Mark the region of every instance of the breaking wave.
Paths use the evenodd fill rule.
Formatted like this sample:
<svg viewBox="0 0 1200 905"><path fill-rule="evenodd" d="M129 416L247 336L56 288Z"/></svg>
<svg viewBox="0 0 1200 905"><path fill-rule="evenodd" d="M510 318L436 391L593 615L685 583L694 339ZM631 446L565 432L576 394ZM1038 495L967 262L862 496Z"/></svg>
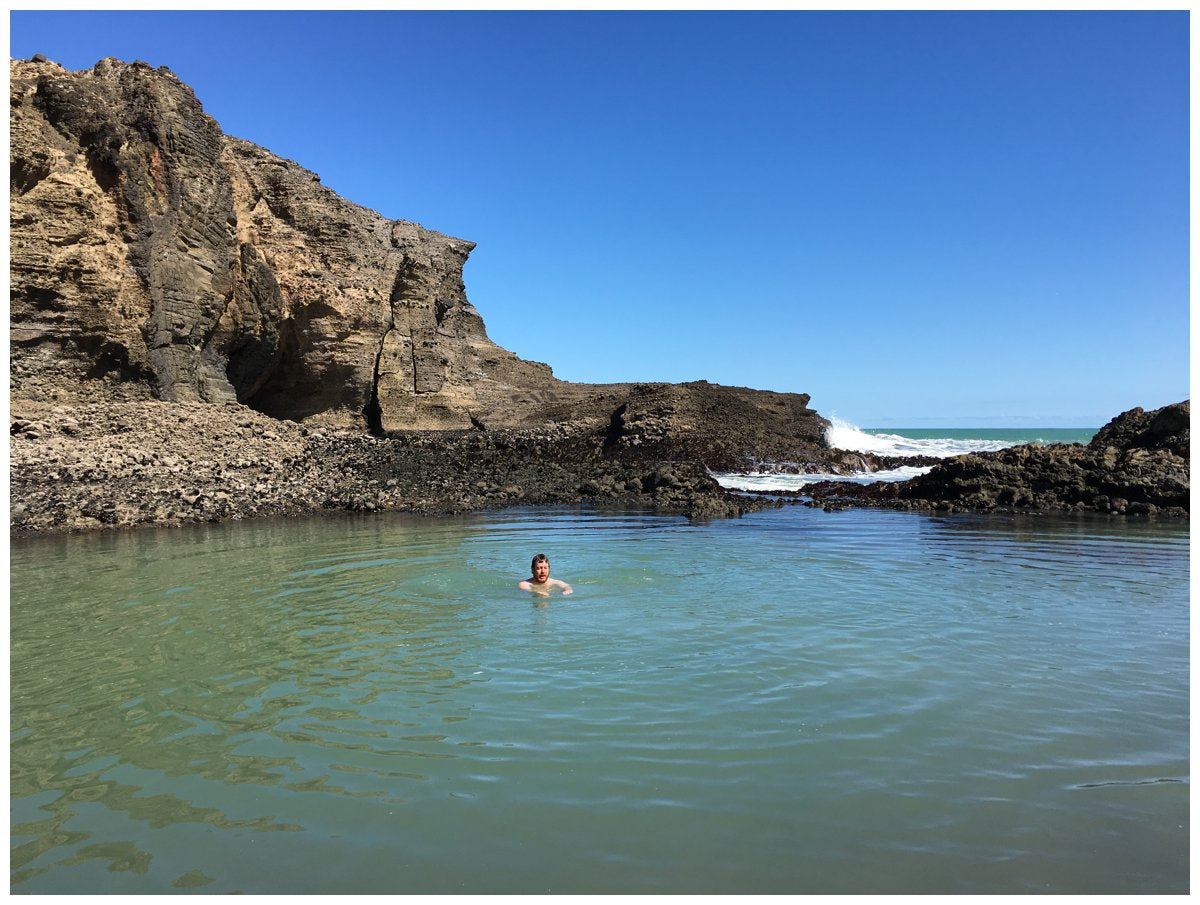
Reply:
<svg viewBox="0 0 1200 905"><path fill-rule="evenodd" d="M825 435L827 443L832 447L848 451L867 452L888 456L925 456L945 458L972 452L1000 450L1020 442L1009 439L957 438L938 438L916 439L889 433L868 433L852 424L833 417Z"/></svg>
<svg viewBox="0 0 1200 905"><path fill-rule="evenodd" d="M967 453L999 450L1024 442L1017 437L991 438L952 437L914 438L883 432L867 432L843 420L833 418L824 436L831 447L848 451L871 453L882 456L920 456L947 458ZM776 491L798 491L811 484L826 480L851 482L860 484L902 481L927 473L931 467L903 467L890 470L843 475L827 473L797 474L794 468L768 466L757 472L713 474L714 478L724 487L731 490L767 492Z"/></svg>

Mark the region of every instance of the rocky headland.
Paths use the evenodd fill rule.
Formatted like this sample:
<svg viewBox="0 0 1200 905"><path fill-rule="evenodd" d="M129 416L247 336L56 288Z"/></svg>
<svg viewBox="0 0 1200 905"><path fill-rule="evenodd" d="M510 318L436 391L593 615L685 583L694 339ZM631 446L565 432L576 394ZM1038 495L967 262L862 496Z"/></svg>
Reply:
<svg viewBox="0 0 1200 905"><path fill-rule="evenodd" d="M699 517L728 516L780 502L723 491L709 472L754 470L766 463L787 463L792 470L841 474L924 462L830 449L824 439L829 423L808 405L809 396L708 384L577 384L558 380L546 364L523 360L489 340L482 317L467 298L461 270L474 244L382 215L341 198L300 165L221 131L188 87L166 68L107 59L76 73L38 56L10 63L10 525L14 532L46 532L303 514L340 509L445 512L504 505L594 502L652 507ZM1181 505L1123 490L1122 480L1142 481L1146 469L1164 469L1163 488L1179 477L1175 451L1152 449L1136 462L1124 453L1132 439L1114 434L1116 458L1099 451L1096 469L1107 469L1109 511L1172 511ZM888 504L1004 505L1003 491L937 492L929 482ZM1013 505L1048 505L1047 492L1013 484ZM877 505L888 489L860 501Z"/></svg>

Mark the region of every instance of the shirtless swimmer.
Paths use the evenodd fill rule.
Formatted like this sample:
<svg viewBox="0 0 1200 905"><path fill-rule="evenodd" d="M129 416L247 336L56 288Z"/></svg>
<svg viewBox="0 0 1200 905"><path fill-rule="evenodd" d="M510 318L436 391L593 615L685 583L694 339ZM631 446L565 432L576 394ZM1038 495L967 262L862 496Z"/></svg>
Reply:
<svg viewBox="0 0 1200 905"><path fill-rule="evenodd" d="M572 587L564 581L550 578L550 565L548 557L544 554L540 553L533 557L531 564L531 577L518 583L518 587L523 590L537 593L543 596L549 596L551 589L555 587L561 588L564 595L573 593Z"/></svg>

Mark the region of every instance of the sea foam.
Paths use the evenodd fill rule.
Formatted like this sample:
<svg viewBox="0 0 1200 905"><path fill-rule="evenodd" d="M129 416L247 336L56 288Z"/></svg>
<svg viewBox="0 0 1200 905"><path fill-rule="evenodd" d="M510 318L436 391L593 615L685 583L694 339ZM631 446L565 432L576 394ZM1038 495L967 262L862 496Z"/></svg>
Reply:
<svg viewBox="0 0 1200 905"><path fill-rule="evenodd" d="M825 434L826 442L832 447L848 451L872 453L883 456L922 456L945 458L972 452L999 450L1014 445L1013 439L934 438L917 439L889 433L868 433L855 425L834 417ZM751 473L722 473L712 475L723 487L733 490L769 492L774 491L796 491L819 481L844 481L862 484L886 481L902 481L927 473L931 468L910 466L888 470L843 475L826 473L798 474L788 467L767 468Z"/></svg>
<svg viewBox="0 0 1200 905"><path fill-rule="evenodd" d="M916 439L888 433L867 433L856 426L834 417L825 433L826 442L832 447L850 451L867 452L888 456L925 456L945 458L972 452L999 450L1013 445L1013 441L1000 439L941 438Z"/></svg>
<svg viewBox="0 0 1200 905"><path fill-rule="evenodd" d="M839 481L863 484L884 481L903 481L928 472L929 467L905 467L892 470L845 475L829 473L802 474L765 472L749 473L716 473L712 475L723 488L734 490L772 492L800 490L809 485L823 481Z"/></svg>

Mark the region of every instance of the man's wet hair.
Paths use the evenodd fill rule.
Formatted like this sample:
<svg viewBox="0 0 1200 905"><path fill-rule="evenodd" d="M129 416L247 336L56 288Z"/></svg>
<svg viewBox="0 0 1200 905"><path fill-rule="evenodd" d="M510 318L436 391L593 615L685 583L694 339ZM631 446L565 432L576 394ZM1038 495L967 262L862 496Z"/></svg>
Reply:
<svg viewBox="0 0 1200 905"><path fill-rule="evenodd" d="M531 570L540 562L544 562L549 563L549 559L547 555L543 553L538 553L532 558L531 565Z"/></svg>

